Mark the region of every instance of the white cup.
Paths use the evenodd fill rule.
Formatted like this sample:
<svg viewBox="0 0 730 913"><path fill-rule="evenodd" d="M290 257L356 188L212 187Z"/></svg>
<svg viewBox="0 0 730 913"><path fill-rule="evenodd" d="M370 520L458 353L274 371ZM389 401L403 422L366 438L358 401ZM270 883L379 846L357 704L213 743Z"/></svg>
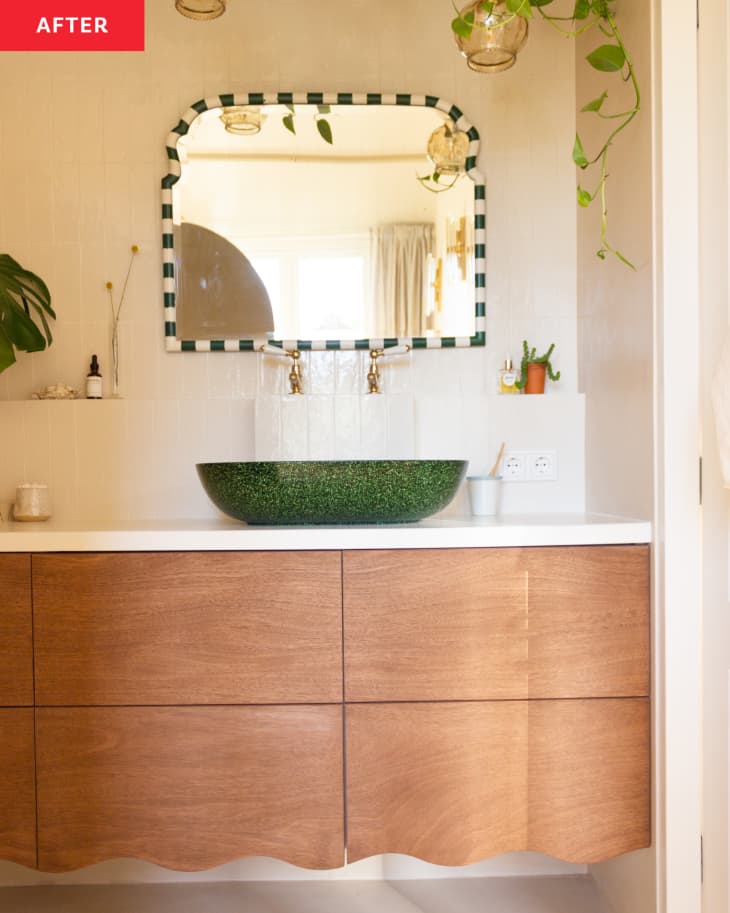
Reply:
<svg viewBox="0 0 730 913"><path fill-rule="evenodd" d="M495 516L499 512L501 497L501 476L473 476L467 478L467 482L472 515L477 516Z"/></svg>

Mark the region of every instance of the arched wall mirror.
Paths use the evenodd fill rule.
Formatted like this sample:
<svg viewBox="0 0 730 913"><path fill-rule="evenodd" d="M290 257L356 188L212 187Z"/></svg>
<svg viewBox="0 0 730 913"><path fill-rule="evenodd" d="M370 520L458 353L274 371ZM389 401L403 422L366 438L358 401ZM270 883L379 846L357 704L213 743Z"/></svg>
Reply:
<svg viewBox="0 0 730 913"><path fill-rule="evenodd" d="M485 184L475 166L480 136L456 106L430 95L248 93L204 98L188 110L166 140L170 171L162 181L163 267L166 348L170 351L251 351L266 343L304 349L363 349L408 343L413 349L485 345Z"/></svg>

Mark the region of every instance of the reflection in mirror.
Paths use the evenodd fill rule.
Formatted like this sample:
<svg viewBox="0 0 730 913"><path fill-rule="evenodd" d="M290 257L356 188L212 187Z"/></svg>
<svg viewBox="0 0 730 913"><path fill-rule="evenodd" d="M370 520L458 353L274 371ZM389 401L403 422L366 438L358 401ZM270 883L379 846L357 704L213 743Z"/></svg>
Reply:
<svg viewBox="0 0 730 913"><path fill-rule="evenodd" d="M169 350L252 350L262 342L298 341L300 348L364 348L407 341L416 348L484 344L484 184L475 169L478 135L456 107L429 96L294 96L222 96L200 102L188 111L168 140L170 173L163 181L163 246L167 345Z"/></svg>

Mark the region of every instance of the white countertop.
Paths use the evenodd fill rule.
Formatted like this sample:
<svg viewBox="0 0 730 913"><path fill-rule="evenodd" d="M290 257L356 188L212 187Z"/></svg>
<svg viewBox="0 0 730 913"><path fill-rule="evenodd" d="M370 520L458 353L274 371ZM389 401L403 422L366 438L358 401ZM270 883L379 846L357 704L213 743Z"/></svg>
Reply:
<svg viewBox="0 0 730 913"><path fill-rule="evenodd" d="M53 519L40 523L11 522L0 525L0 552L272 550L389 549L589 545L647 543L651 541L650 522L597 514L532 514L528 515L507 515L496 518L431 518L414 523L398 525L273 527L251 526L224 519L158 522L147 520L107 526L74 525Z"/></svg>

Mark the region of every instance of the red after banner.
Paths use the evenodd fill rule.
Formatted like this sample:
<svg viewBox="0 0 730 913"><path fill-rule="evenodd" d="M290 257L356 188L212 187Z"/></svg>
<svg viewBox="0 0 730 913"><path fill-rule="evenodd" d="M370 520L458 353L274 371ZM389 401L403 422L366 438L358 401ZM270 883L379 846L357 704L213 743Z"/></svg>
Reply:
<svg viewBox="0 0 730 913"><path fill-rule="evenodd" d="M0 51L144 51L144 0L21 0L3 11L0 21Z"/></svg>

